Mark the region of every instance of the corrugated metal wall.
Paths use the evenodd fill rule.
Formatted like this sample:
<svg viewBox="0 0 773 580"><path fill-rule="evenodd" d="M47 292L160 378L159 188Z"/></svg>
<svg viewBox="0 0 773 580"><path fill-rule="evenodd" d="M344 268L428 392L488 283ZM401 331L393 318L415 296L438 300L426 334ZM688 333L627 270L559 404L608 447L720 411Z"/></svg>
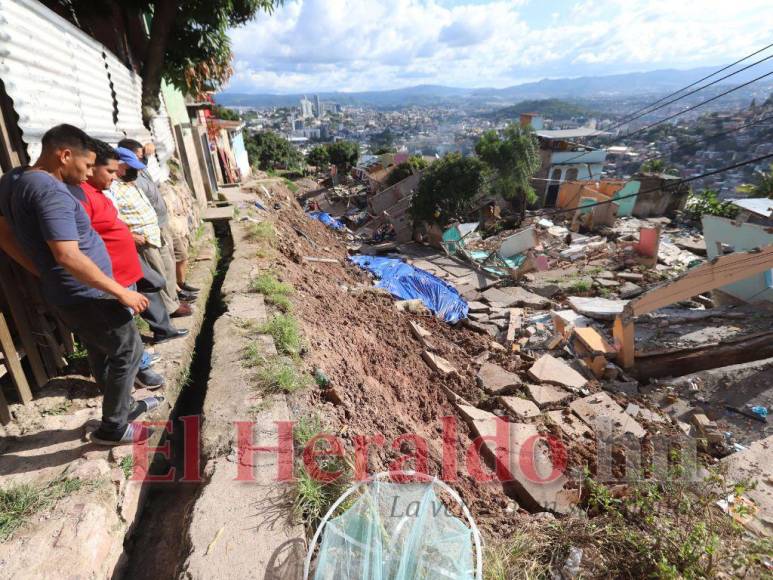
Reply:
<svg viewBox="0 0 773 580"><path fill-rule="evenodd" d="M69 123L81 128L91 135L114 145L122 138L129 137L144 143L157 139L158 160L152 160L149 168L156 179L165 179L168 175L167 161L174 153L174 142L165 109L152 123L155 136L142 124L141 101L142 79L102 45L36 0L0 0L0 77L19 117L18 124L31 161L40 153L40 139L45 131L56 124Z"/></svg>
<svg viewBox="0 0 773 580"><path fill-rule="evenodd" d="M35 0L0 0L0 76L19 116L18 124L28 147L28 154L33 161L40 152L40 140L44 132L53 125L66 122L80 127L95 137L114 142L121 136L113 120L114 106L107 72L102 54L104 47Z"/></svg>

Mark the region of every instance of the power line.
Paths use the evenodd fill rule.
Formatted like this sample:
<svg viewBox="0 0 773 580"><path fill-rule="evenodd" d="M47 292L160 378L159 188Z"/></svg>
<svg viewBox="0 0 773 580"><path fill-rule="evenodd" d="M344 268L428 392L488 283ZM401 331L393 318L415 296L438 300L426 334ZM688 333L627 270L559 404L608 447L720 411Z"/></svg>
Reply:
<svg viewBox="0 0 773 580"><path fill-rule="evenodd" d="M625 199L652 192L660 191L664 188L659 187L655 187L650 189L612 199L601 201L586 205L569 208L550 208L539 210L532 215L552 215L576 211L578 209L584 209L606 204L615 203L621 199ZM756 163L768 159L773 158L773 153L744 161L725 167L688 178L681 179L667 185L664 189L672 189L680 185L708 177L744 166Z"/></svg>
<svg viewBox="0 0 773 580"><path fill-rule="evenodd" d="M663 153L658 153L644 158L640 161L644 162L659 158L665 155L673 155L681 150L690 148L701 143L711 142L715 139L764 122L769 120L773 120L773 114L756 120L754 120L729 130L698 139L694 141L680 145L679 147ZM763 135L767 136L768 134Z"/></svg>
<svg viewBox="0 0 773 580"><path fill-rule="evenodd" d="M646 126L630 134L626 134L626 138L631 137L674 118L720 98L730 93L740 89L766 77L773 75L773 70L768 72L742 84L734 87L702 102L692 106L682 111L675 113L656 122Z"/></svg>
<svg viewBox="0 0 773 580"><path fill-rule="evenodd" d="M632 137L674 118L718 99L766 77L773 75L773 70L740 85L734 87L702 102L657 121L638 130L615 139L612 142ZM588 151L583 151L561 163L562 166L570 163L570 162L583 156Z"/></svg>
<svg viewBox="0 0 773 580"><path fill-rule="evenodd" d="M631 117L655 106L669 98L678 94L730 68L751 57L763 52L769 48L773 47L773 43L764 47L692 83L665 96L660 99L629 114L621 120L621 124L625 124L633 120ZM733 73L697 89L688 94L684 95L679 98L683 98L700 90L754 66L768 59L773 55L772 55L736 71ZM657 109L653 109L642 114L647 114Z"/></svg>

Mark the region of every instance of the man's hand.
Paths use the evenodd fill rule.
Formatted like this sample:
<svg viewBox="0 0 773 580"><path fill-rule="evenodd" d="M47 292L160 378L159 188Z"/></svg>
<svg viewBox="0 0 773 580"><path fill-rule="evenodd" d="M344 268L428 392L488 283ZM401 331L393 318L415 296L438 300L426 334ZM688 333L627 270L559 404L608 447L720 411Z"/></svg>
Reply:
<svg viewBox="0 0 773 580"><path fill-rule="evenodd" d="M141 247L147 244L147 240L145 236L144 235L132 233L132 236L134 240L136 245L139 247Z"/></svg>
<svg viewBox="0 0 773 580"><path fill-rule="evenodd" d="M137 315L147 309L149 302L145 296L137 292L129 290L126 291L117 297L120 303L129 308Z"/></svg>

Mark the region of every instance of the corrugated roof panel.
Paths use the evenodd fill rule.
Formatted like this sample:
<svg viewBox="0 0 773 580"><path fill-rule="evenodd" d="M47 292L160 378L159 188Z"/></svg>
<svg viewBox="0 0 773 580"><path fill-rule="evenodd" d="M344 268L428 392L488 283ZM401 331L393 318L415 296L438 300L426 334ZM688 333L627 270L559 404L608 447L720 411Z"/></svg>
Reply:
<svg viewBox="0 0 773 580"><path fill-rule="evenodd" d="M48 128L61 123L70 123L83 129L92 136L114 143L120 136L113 121L113 100L103 56L104 48L77 28L35 0L0 0L0 76L19 116L19 125L32 160L39 154L41 137Z"/></svg>

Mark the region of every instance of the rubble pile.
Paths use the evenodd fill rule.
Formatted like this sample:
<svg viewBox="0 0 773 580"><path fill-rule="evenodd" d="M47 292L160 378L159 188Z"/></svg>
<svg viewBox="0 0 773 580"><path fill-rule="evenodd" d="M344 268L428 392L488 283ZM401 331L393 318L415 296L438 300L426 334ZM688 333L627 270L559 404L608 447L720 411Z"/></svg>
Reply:
<svg viewBox="0 0 773 580"><path fill-rule="evenodd" d="M642 316L635 331L636 355L643 367L624 368L619 360L620 345L613 332L614 321L625 314L628 304L706 262L705 245L695 231L664 218L620 218L591 232L581 233L570 225L535 217L519 228L483 238L475 224L453 224L435 246L418 242L389 243L371 251L355 236L325 231L321 226L283 209L280 217L293 223L293 254L313 253L337 258L335 263L291 263L289 278L310 300L301 315L314 332L313 360L337 383L338 396L333 413L345 429L376 427L381 432L396 434L417 429L432 440L438 435L428 425L438 417L438 406L449 404L468 427L467 438L483 437L482 451L491 468L505 471L503 490L526 512L572 513L581 501L584 469L623 478L629 456L625 451L605 458L597 446L603 440L625 441L641 450L659 437L696 439L703 462L711 464L771 435L764 422L741 431L726 421L727 416L743 417L717 401L728 394L716 388L702 400L677 375L727 364L734 356L712 360L712 349L771 335L773 311L763 306L716 306L714 296L703 294ZM467 317L452 325L441 322L418 300L389 301L383 293L368 292L369 277L346 260L348 254L379 253L405 262L446 282L467 302ZM770 381L750 399L731 406L750 414L752 406L771 407ZM507 453L497 452L502 421L509 423ZM525 470L518 458L529 452L535 461ZM330 330L331 323L346 329L345 338ZM478 493L476 486L461 490L465 499ZM670 364L668 359L694 361L684 366ZM612 463L602 470L599 460ZM403 407L411 399L411 412ZM435 444L428 454L439 453Z"/></svg>

